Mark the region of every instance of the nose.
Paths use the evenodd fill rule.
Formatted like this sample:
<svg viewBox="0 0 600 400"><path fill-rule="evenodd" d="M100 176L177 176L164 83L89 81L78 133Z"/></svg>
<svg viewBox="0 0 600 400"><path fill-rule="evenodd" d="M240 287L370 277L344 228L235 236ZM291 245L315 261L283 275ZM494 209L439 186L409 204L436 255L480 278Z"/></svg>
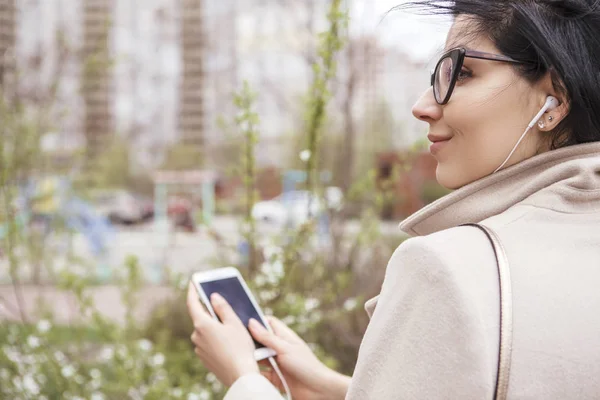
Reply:
<svg viewBox="0 0 600 400"><path fill-rule="evenodd" d="M433 88L431 87L425 91L419 99L414 105L412 109L413 116L418 119L425 122L430 123L434 122L438 120L442 117L442 108L437 102L433 94Z"/></svg>

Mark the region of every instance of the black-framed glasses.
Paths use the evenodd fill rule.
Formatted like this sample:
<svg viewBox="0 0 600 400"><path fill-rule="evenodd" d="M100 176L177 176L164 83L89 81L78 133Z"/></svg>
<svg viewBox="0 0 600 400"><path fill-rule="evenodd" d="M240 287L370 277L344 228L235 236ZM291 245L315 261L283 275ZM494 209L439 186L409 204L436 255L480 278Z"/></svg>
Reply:
<svg viewBox="0 0 600 400"><path fill-rule="evenodd" d="M443 105L447 104L451 96L464 63L465 57L487 60L512 63L515 64L524 64L507 56L470 50L463 48L456 48L448 51L441 56L431 76L431 84L433 87L434 96L438 104Z"/></svg>

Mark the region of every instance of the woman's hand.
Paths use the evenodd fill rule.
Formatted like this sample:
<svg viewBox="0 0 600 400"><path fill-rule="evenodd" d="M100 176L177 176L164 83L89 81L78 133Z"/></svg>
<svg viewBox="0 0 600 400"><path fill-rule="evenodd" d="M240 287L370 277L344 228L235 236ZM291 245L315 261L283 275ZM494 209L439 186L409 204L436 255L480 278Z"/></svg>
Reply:
<svg viewBox="0 0 600 400"><path fill-rule="evenodd" d="M222 322L216 320L206 312L199 300L198 294L191 282L188 289L187 303L188 311L194 323L194 330L191 339L195 346L195 352L209 370L226 386L230 386L240 377L247 374L259 373L258 365L254 357L255 345L249 333L239 318L224 298L217 294L213 294L210 299L214 310Z"/></svg>
<svg viewBox="0 0 600 400"><path fill-rule="evenodd" d="M308 345L294 332L282 322L271 316L268 320L274 334L265 329L259 322L251 319L249 327L254 339L277 352L276 360L288 384L294 400L329 399L327 400L344 399L351 379L330 369L318 360ZM275 372L271 370L266 370L261 373L282 391L283 386ZM268 361L264 360L261 365L269 366Z"/></svg>

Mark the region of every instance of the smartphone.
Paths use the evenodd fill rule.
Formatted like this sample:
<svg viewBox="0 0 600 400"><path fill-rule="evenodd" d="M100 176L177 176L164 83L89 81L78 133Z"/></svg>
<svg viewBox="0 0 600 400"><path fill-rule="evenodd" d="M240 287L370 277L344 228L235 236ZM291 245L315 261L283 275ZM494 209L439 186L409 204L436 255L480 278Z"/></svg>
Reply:
<svg viewBox="0 0 600 400"><path fill-rule="evenodd" d="M253 318L263 325L267 330L272 331L255 299L240 273L235 267L228 267L194 273L191 280L199 295L200 299L204 304L213 318L219 320L210 302L211 295L216 292L226 299L247 329L250 318ZM254 340L256 348L254 354L256 360L259 361L276 355L275 351Z"/></svg>

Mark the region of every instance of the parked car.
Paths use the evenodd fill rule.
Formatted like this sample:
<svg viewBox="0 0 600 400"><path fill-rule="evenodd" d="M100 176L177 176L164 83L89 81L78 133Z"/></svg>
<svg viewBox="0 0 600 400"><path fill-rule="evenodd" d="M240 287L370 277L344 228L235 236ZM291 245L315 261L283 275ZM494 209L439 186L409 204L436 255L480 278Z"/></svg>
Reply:
<svg viewBox="0 0 600 400"><path fill-rule="evenodd" d="M138 195L134 195L140 206L142 211L142 220L145 221L151 220L154 216L154 203L152 198L146 196Z"/></svg>
<svg viewBox="0 0 600 400"><path fill-rule="evenodd" d="M114 223L127 224L127 225L141 222L145 219L146 210L142 203L132 194L124 190L98 192L92 195L92 202L98 213L107 217Z"/></svg>
<svg viewBox="0 0 600 400"><path fill-rule="evenodd" d="M258 202L254 206L252 210L252 216L255 220L262 221L278 225L284 225L289 224L296 226L305 222L311 217L317 215L323 211L330 209L337 210L341 208L343 199L343 193L338 187L329 187L325 189L324 197L325 203L322 198L305 190L288 191L271 200Z"/></svg>

